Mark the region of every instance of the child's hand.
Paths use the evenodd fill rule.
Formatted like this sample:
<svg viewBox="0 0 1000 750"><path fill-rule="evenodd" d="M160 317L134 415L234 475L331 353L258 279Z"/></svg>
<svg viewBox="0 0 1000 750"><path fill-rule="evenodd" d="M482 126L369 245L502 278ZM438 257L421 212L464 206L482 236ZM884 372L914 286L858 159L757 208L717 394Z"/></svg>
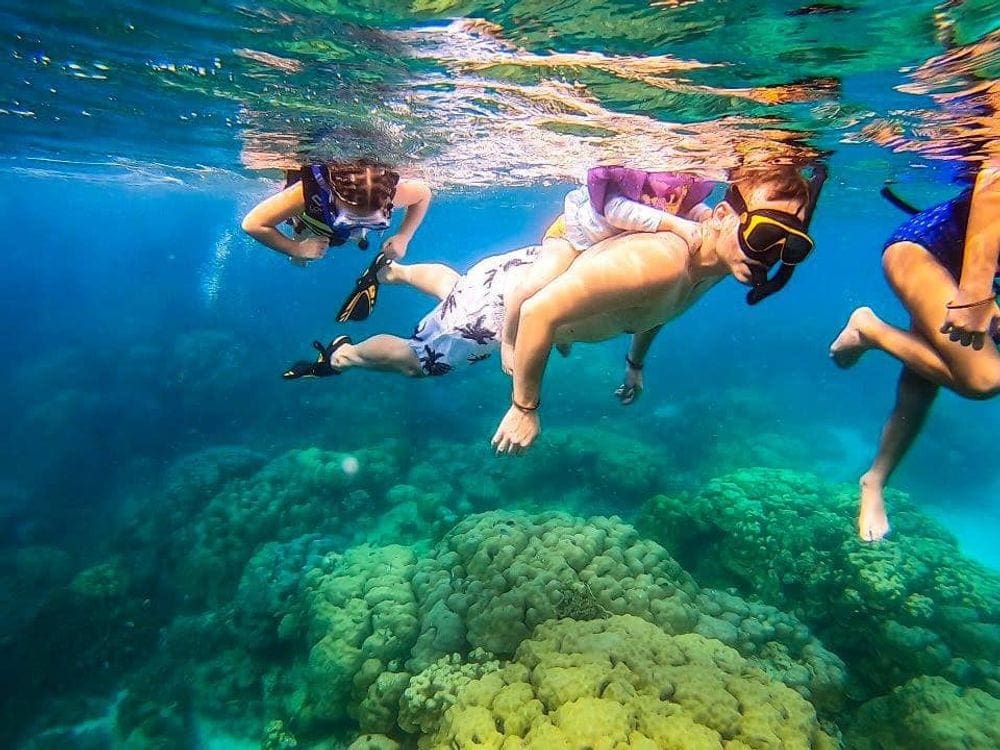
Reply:
<svg viewBox="0 0 1000 750"><path fill-rule="evenodd" d="M388 238L382 245L381 250L391 259L398 260L404 257L408 248L409 238L401 234L397 234Z"/></svg>
<svg viewBox="0 0 1000 750"><path fill-rule="evenodd" d="M688 186L684 185L678 190L670 194L663 203L661 210L675 215L679 214L681 205L686 197L688 192Z"/></svg>
<svg viewBox="0 0 1000 750"><path fill-rule="evenodd" d="M329 247L329 243L327 239L318 237L311 237L298 241L293 258L300 260L318 260L324 257Z"/></svg>

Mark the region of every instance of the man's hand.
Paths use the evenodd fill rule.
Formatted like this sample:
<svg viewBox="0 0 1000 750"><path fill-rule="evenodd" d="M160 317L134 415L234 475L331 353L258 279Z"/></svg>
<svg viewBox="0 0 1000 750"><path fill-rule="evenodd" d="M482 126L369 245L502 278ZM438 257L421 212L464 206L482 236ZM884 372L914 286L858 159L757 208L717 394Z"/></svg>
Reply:
<svg viewBox="0 0 1000 750"><path fill-rule="evenodd" d="M540 431L539 417L536 411L527 411L512 405L501 422L491 442L498 455L507 453L513 455L520 455L533 443Z"/></svg>
<svg viewBox="0 0 1000 750"><path fill-rule="evenodd" d="M615 390L614 394L620 401L622 405L628 405L634 402L641 394L643 390L643 380L642 371L627 365L623 383Z"/></svg>
<svg viewBox="0 0 1000 750"><path fill-rule="evenodd" d="M950 340L964 346L971 346L976 350L980 350L984 347L987 337L993 333L1000 321L1000 312L996 303L991 301L985 301L981 304L969 307L949 308L943 324L940 329L941 334L948 334ZM953 304L970 304L963 301L960 292Z"/></svg>
<svg viewBox="0 0 1000 750"><path fill-rule="evenodd" d="M386 239L380 250L385 253L390 259L397 260L402 259L406 254L410 238L402 234L396 234Z"/></svg>
<svg viewBox="0 0 1000 750"><path fill-rule="evenodd" d="M514 346L511 342L502 341L500 346L501 362L501 368L503 372L509 376L512 376L514 364Z"/></svg>
<svg viewBox="0 0 1000 750"><path fill-rule="evenodd" d="M301 261L319 260L324 257L329 247L329 243L327 239L318 237L311 237L297 241L295 249L293 259Z"/></svg>

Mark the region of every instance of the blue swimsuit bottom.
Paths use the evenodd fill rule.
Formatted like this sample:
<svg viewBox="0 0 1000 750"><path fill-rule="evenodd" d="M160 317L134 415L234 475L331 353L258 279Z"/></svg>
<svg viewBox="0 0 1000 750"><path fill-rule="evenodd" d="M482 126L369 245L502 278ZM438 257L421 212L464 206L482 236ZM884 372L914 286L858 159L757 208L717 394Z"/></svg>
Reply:
<svg viewBox="0 0 1000 750"><path fill-rule="evenodd" d="M893 244L899 242L912 242L925 248L945 267L957 282L960 278L964 256L964 245L971 204L972 192L971 188L950 200L925 210L913 216L896 229L883 246L883 250ZM994 279L994 292L1000 295L1000 268ZM994 339L1000 344L1000 332L994 335Z"/></svg>

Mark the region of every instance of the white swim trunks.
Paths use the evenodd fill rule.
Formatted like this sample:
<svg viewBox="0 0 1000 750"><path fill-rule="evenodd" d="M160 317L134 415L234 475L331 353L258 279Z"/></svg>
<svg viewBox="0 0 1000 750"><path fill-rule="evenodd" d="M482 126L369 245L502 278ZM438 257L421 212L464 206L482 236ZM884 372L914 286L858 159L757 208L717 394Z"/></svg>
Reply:
<svg viewBox="0 0 1000 750"><path fill-rule="evenodd" d="M489 358L498 347L504 318L504 293L509 272L513 269L533 263L537 256L540 246L529 246L503 255L491 256L477 263L458 279L448 296L437 305L418 325L408 343L420 362L425 375L433 376L446 374L461 366L473 364Z"/></svg>

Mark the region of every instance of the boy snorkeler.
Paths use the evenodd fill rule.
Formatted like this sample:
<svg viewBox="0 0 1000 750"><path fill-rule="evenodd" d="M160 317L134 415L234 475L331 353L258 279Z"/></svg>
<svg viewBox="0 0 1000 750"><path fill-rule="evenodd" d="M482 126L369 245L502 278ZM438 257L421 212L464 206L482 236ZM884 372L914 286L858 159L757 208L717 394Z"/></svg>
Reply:
<svg viewBox="0 0 1000 750"><path fill-rule="evenodd" d="M569 192L564 201L564 213L547 229L538 258L511 293L501 337L501 367L508 375L513 372L513 352L522 304L565 271L583 251L601 241L622 233L672 231L690 245L701 237L698 222L710 214L712 210L702 202L712 191L714 183L681 173L651 172L619 166L598 166L587 171L587 184Z"/></svg>

